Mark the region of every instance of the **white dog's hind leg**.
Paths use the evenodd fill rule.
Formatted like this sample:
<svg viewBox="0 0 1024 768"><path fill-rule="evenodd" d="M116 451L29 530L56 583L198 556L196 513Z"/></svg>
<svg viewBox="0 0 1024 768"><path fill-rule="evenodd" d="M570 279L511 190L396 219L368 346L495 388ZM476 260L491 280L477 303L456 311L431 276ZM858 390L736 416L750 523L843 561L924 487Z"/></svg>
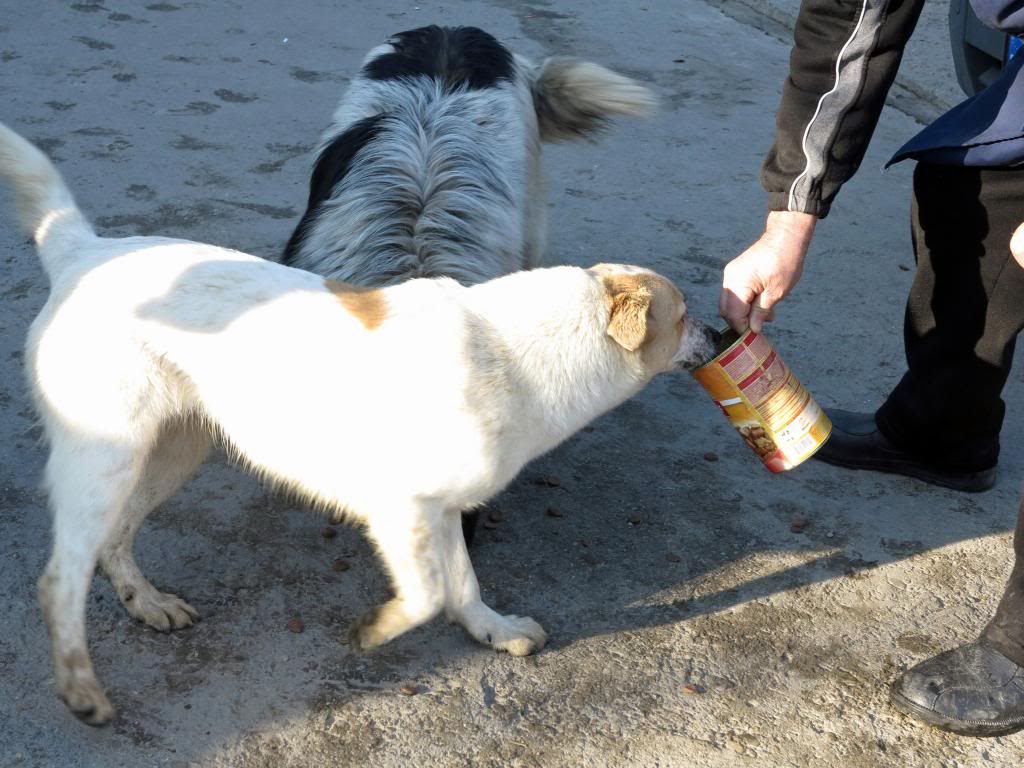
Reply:
<svg viewBox="0 0 1024 768"><path fill-rule="evenodd" d="M458 622L478 641L515 656L525 656L541 649L547 643L547 634L533 618L499 614L481 601L478 583L465 544L458 515L449 515L445 518L447 551L443 561L445 577L445 611L450 620Z"/></svg>
<svg viewBox="0 0 1024 768"><path fill-rule="evenodd" d="M99 551L115 526L141 470L144 454L127 445L119 445L106 441L82 439L68 434L54 434L51 427L52 450L47 466L47 475L54 518L53 554L39 583L39 596L51 640L58 691L72 712L91 725L102 725L112 718L114 711L95 676L87 648L85 625L86 600Z"/></svg>
<svg viewBox="0 0 1024 768"><path fill-rule="evenodd" d="M158 631L169 631L191 626L199 615L188 603L173 594L160 592L142 574L133 558L133 540L147 515L169 498L191 477L207 455L211 441L208 431L196 422L189 420L172 422L165 427L147 460L141 477L100 554L100 564L128 613Z"/></svg>
<svg viewBox="0 0 1024 768"><path fill-rule="evenodd" d="M440 561L444 546L442 524L443 516L441 508L431 503L412 503L406 509L382 511L368 517L369 533L376 543L392 580L396 597L372 609L354 622L349 632L349 640L354 650L365 651L377 647L436 616L444 606L444 587Z"/></svg>

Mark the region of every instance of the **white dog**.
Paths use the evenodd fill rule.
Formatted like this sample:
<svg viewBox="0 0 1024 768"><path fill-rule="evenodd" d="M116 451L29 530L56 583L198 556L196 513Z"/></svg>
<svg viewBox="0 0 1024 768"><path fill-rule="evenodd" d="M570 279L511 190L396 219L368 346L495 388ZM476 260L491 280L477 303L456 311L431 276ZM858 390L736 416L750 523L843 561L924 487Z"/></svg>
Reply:
<svg viewBox="0 0 1024 768"><path fill-rule="evenodd" d="M357 649L375 648L443 611L479 641L516 655L528 654L546 643L544 630L533 619L499 615L483 603L460 531L459 513L499 492L527 462L554 447L592 419L636 393L657 373L701 362L711 354L715 334L686 315L683 298L669 281L647 270L623 266L565 267L522 272L468 288L450 279L414 280L386 289L360 289L241 253L198 243L153 237L101 238L92 231L51 162L33 146L0 124L0 174L12 183L22 225L32 234L51 284L50 297L28 333L27 373L51 448L45 474L54 516L53 554L40 581L40 599L51 637L58 690L72 711L93 725L107 722L114 713L93 672L85 636L85 600L97 560L129 613L159 630L189 626L197 614L183 599L155 590L132 560L132 540L145 516L189 479L217 436L252 470L320 505L326 512L365 524L393 580L395 597L356 620L349 637Z"/></svg>
<svg viewBox="0 0 1024 768"><path fill-rule="evenodd" d="M346 282L378 287L417 277L450 277L467 286L540 265L545 239L545 199L541 165L541 142L595 136L614 115L646 115L654 106L653 94L632 80L587 61L564 57L547 58L538 65L513 53L488 33L476 28L429 26L400 33L369 52L335 113L333 123L322 137L310 184L307 209L284 251L283 263Z"/></svg>
<svg viewBox="0 0 1024 768"><path fill-rule="evenodd" d="M541 144L545 142L596 136L615 115L644 115L655 106L652 94L634 81L587 61L565 57L546 58L538 66L511 51L491 35L479 28L428 26L399 33L369 52L320 141L310 182L307 209L285 248L282 263L337 280L376 288L418 277L450 277L467 286L540 265L544 249L546 216ZM479 511L471 509L462 519L467 542L473 539Z"/></svg>

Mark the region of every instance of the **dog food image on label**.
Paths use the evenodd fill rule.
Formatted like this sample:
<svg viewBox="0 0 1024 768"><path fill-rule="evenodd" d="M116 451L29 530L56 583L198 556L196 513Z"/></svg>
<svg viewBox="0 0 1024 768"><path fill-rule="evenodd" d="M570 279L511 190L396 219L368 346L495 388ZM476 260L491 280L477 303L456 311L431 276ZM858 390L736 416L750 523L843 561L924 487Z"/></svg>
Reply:
<svg viewBox="0 0 1024 768"><path fill-rule="evenodd" d="M749 329L741 335L731 330L723 332L718 356L694 371L694 376L709 393L745 441L772 473L779 473L795 467L813 455L831 435L832 425L828 417L763 336Z"/></svg>

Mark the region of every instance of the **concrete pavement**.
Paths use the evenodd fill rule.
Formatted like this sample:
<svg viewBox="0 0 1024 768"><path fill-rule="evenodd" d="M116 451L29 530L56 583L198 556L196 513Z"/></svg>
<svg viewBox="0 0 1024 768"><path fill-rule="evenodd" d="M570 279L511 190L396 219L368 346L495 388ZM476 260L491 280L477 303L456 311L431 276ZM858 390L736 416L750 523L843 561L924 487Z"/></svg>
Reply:
<svg viewBox="0 0 1024 768"><path fill-rule="evenodd" d="M553 637L546 651L528 660L495 655L440 619L364 657L341 643L347 624L384 594L386 581L366 541L354 530L322 538L323 521L217 459L144 527L136 549L141 566L156 585L186 597L203 615L196 628L165 636L132 622L101 578L88 602L92 658L121 716L106 730L83 727L60 704L33 587L48 554L48 514L38 484L45 455L21 378L25 330L46 296L46 282L25 239L4 227L0 242L0 767L521 765L552 766L1011 766L1024 759L1024 736L974 741L922 728L889 709L885 685L901 668L977 633L993 611L1010 565L1009 535L1024 466L1021 370L1011 376L1000 483L992 492L971 497L898 478L844 472L814 462L782 478L765 472L692 380L666 377L532 467L498 499L506 520L482 532L473 555L486 599L498 610L533 615ZM552 146L546 154L551 193L550 263L636 262L656 267L685 287L692 312L713 317L721 266L756 236L765 211L756 171L770 140L789 47L735 10L701 2L588 3L583 1L250 2L58 3L8 4L0 18L0 118L50 151L100 232L112 235L151 233L194 238L273 257L303 209L311 148L365 51L392 32L434 22L481 25L526 55L569 54L589 57L646 81L661 97L662 109L652 121L620 123L601 144ZM887 109L861 172L821 227L803 283L782 309L770 337L821 403L874 408L902 372L900 325L913 265L907 233L909 167L880 172L886 156L917 129L912 110ZM558 489L532 482L549 473L560 476ZM811 520L802 534L789 529L795 515ZM285 627L297 615L306 625L299 635Z"/></svg>

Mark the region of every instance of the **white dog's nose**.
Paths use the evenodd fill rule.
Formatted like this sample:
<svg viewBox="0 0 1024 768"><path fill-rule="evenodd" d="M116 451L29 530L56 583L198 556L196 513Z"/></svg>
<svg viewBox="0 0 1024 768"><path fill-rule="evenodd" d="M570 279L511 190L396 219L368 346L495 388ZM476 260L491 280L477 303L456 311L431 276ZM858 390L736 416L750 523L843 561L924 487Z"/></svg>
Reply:
<svg viewBox="0 0 1024 768"><path fill-rule="evenodd" d="M673 366L687 370L691 370L705 364L716 355L718 346L721 340L721 334L706 324L694 318L687 317L679 348L672 360Z"/></svg>

